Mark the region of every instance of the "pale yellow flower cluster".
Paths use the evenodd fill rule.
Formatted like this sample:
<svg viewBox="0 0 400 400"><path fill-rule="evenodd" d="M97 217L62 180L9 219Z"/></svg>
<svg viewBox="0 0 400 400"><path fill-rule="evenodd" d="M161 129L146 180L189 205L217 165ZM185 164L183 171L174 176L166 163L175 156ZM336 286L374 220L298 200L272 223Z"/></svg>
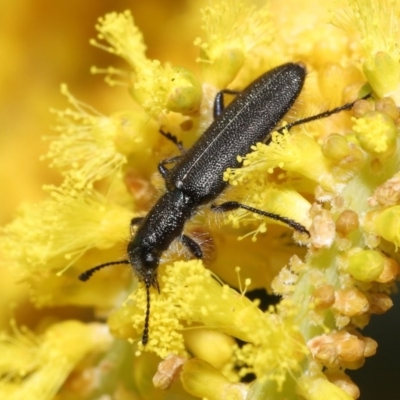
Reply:
<svg viewBox="0 0 400 400"><path fill-rule="evenodd" d="M376 350L377 342L359 333L373 315L384 313L393 305L389 295L400 272L395 252L400 243L400 155L397 144L400 94L399 27L400 6L394 0L344 1L330 12L317 1L273 1L259 8L251 0L217 0L201 9L203 36L193 42L200 50L198 61L200 73L147 58L144 39L130 12L108 14L98 20L98 38L91 43L126 60L128 70L92 68L93 73L105 73L108 84L125 86L135 100L119 112L107 116L73 97L64 84L61 88L71 107L63 111L56 110L56 135L48 137L51 166L59 170L64 180L60 186L48 186L49 200L37 206L24 206L16 220L4 228L1 249L10 268L30 287L32 300L36 306L72 305L92 308L92 319L106 322L49 321L42 334L15 330L15 334L1 336L0 397L12 399L95 398L107 395L120 399L195 397L211 399L357 399L360 391L344 370L359 368ZM243 168L226 170L223 177L232 186L223 196L294 220L309 229L310 237L296 232L293 239L305 247L296 247L281 224L242 210L216 216L204 209L187 228L205 248L205 260L187 260L179 244L165 254L159 269L160 293L152 289L149 343L144 347L141 342L147 299L144 286L132 272L116 266L104 269L84 284L77 279L80 273L98 264L123 259L129 235L129 220L148 211L164 186L156 172L158 162L175 154L176 149L159 134L159 129L173 133L189 147L211 122L214 97L224 87L239 90L270 68L289 61L305 63L308 73L304 90L284 122L290 122L371 94L370 98L358 101L353 110L281 133L273 132L271 143L254 145L253 152L241 158ZM280 304L265 311L244 295L247 290L261 287L282 297ZM246 287L237 278L237 265L241 265ZM244 383L243 377L254 377L252 384ZM238 292L228 285L241 287Z"/></svg>

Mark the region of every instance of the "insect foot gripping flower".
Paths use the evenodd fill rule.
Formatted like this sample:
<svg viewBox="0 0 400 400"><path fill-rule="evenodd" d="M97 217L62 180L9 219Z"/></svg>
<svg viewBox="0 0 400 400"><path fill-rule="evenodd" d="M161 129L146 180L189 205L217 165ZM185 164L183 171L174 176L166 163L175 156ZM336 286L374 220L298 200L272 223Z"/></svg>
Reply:
<svg viewBox="0 0 400 400"><path fill-rule="evenodd" d="M47 187L49 198L39 205L24 205L16 219L3 229L0 244L2 258L20 281L28 284L30 299L35 307L43 307L34 333L22 330L1 336L0 398L50 400L106 398L141 399L230 399L341 400L356 399L361 392L345 371L359 368L378 348L373 338L364 337L359 330L392 307L390 294L399 275L397 249L400 245L400 158L399 143L400 68L398 48L400 4L388 0L346 1L330 16L323 1L272 1L260 8L251 0L198 0L205 5L200 12L191 4L167 29L178 28L180 43L161 42L164 54L179 48L179 60L183 61L190 36L199 50L196 71L148 58L143 37L130 12L108 14L97 22L98 37L92 44L126 60L127 68L92 68L93 73L105 73L108 84L125 88L132 100L110 89L120 110L107 115L73 97L63 84L62 89L70 108L56 112L56 134L48 138L50 165L61 173L62 185ZM218 146L206 170L230 189L214 200L217 206L230 199L284 217L278 222L242 209L216 213L203 206L195 217L193 207L181 241L164 251L151 282L159 291L137 278L138 265L108 267L86 284L76 279L82 272L109 262L129 264L125 254L131 220L138 222L151 209L161 191L171 192L156 172L161 160L175 161L180 148L189 149L212 123L216 93L228 88L225 103L266 72L281 64L304 75L304 89L275 132L265 132L265 143L254 143L249 154L231 154L240 167L227 169L216 177L213 164L229 150ZM260 287L281 296L280 304L264 310L245 296L247 290ZM298 127L291 123L359 99L352 109ZM293 238L306 247L295 246L284 221L290 220L305 228L310 236L296 232ZM203 260L189 260L184 249L190 235L196 238L194 254ZM245 288L236 292L238 264L245 275ZM281 95L293 87L290 83L275 88ZM196 22L200 15L202 34L197 38ZM246 121L252 126L253 114L245 112ZM154 261L154 254L148 251L146 260ZM153 234L144 236L153 244ZM66 312L54 307L69 306Z"/></svg>

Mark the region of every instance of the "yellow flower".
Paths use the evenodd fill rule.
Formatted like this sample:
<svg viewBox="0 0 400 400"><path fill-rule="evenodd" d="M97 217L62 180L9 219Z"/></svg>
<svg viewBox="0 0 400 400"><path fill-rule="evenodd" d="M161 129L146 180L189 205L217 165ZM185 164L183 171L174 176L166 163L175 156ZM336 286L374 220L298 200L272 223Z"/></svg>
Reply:
<svg viewBox="0 0 400 400"><path fill-rule="evenodd" d="M76 189L91 189L95 181L121 174L122 166L128 163L128 157L133 155L143 163L143 159L150 154L149 144L154 144L159 136L155 136L156 128L155 121L142 111L136 110L122 112L109 116L102 115L87 104L80 102L69 93L66 85L62 85L61 90L73 108L62 111L51 110L57 117L57 125L54 129L59 135L44 138L50 141L49 151L45 158L52 159L50 166L58 169L65 175L69 177L69 183L73 182Z"/></svg>
<svg viewBox="0 0 400 400"><path fill-rule="evenodd" d="M0 390L3 395L7 394L7 398L16 400L43 399L52 400L73 370L87 357L107 351L112 343L112 338L108 331L107 326L99 324L86 324L76 321L65 321L51 325L39 338L27 330L19 331L15 330L15 336L13 337L3 334L0 338L0 345L2 356L0 366L1 377L0 384Z"/></svg>
<svg viewBox="0 0 400 400"><path fill-rule="evenodd" d="M225 88L235 77L245 62L252 58L247 56L255 52L272 41L272 28L269 8L265 6L257 9L254 5L245 1L219 0L201 10L203 24L202 28L205 34L205 41L198 37L194 44L200 47L201 51L198 61L202 63L204 80L218 88Z"/></svg>
<svg viewBox="0 0 400 400"><path fill-rule="evenodd" d="M347 0L342 9L333 9L335 20L344 30L328 24L330 16L324 4L289 1L258 7L250 0L219 0L201 8L203 37L192 40L200 49L198 71L147 58L145 40L130 12L108 14L97 22L98 37L92 44L124 59L128 68L92 68L93 72L107 74L106 82L124 87L133 97L121 110L107 115L76 99L62 86L71 108L55 112L57 120L47 156L64 179L60 186L48 186L49 199L39 204L22 206L19 216L3 229L1 248L5 261L20 280L29 284L30 296L36 306L72 305L92 308L93 312L85 321L106 318L111 335L103 325L65 320L43 322L45 334L5 335L2 344L6 355L0 382L0 397L25 398L27 392L38 399L69 398L71 389L77 385L81 399L104 395L126 398L172 398L175 393L213 399L261 399L265 398L344 399L358 398L358 389L343 370L359 368L376 351L376 342L356 331L367 325L372 314L382 314L392 306L389 294L400 270L393 251L399 244L399 154L397 136L400 73L397 46L399 8L396 2ZM170 132L188 148L210 125L215 94L225 88L239 91L271 67L293 60L303 62L309 73L297 103L265 143L257 143L250 154L240 156L241 168L227 170L221 178L231 185L215 202L220 205L228 198L293 220L310 231L310 237L296 232L293 240L308 247L296 248L284 224L241 210L215 215L206 207L186 225L185 232L202 245L205 260L186 260L185 247L178 243L164 252L158 272L159 291L146 287L136 274L111 266L113 261L125 263L130 219L146 214L165 185L157 174L157 162L178 155L176 147L158 132ZM325 119L285 129L286 124L362 97L371 92L372 96L356 102L353 112L344 111ZM281 296L280 304L264 310L245 296L247 291L258 287ZM100 270L108 261L112 263L86 284L77 279L80 273L97 265ZM105 364L109 373L102 384L84 378L84 370L98 374ZM161 358L154 385L171 389L164 393L153 392L150 381ZM245 288L237 278L238 265L245 271ZM194 7L184 18L194 22ZM101 362L92 353L105 353ZM149 315L149 332L145 324L145 315ZM149 342L141 343L144 330Z"/></svg>
<svg viewBox="0 0 400 400"><path fill-rule="evenodd" d="M37 205L26 205L20 209L20 216L4 228L4 236L0 246L7 266L13 270L18 280L28 283L32 290L31 294L35 302L39 305L69 304L94 305L93 300L88 297L85 289L76 278L77 271L69 272L60 280L61 275L75 264L89 249L111 249L117 245L125 242L128 236L127 225L133 214L127 208L107 200L104 196L97 192L87 192L77 191L67 179L63 187L50 189L51 198ZM114 299L117 294L114 289L109 288L98 299L103 307L110 304L109 294ZM90 257L87 261L89 265L96 260ZM71 282L66 285L67 280Z"/></svg>
<svg viewBox="0 0 400 400"><path fill-rule="evenodd" d="M399 52L397 39L400 32L399 18L400 12L399 2L390 0L365 2L361 0L349 0L349 7L346 14L342 13L343 25L347 28L351 27L357 29L359 33L362 47L363 47L365 59L363 66L363 70L368 79L368 81L374 91L379 97L390 96L397 102L399 101L400 86L400 66L398 60Z"/></svg>

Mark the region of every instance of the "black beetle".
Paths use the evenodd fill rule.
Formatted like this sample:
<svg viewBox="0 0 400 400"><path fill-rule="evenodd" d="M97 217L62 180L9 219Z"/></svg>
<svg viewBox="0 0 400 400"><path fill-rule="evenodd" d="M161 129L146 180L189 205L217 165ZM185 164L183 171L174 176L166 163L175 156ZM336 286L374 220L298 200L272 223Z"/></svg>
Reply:
<svg viewBox="0 0 400 400"><path fill-rule="evenodd" d="M271 133L278 123L289 110L301 92L306 74L306 69L302 64L288 63L271 70L262 75L241 92L227 90L217 93L214 105L214 121L194 145L179 156L162 161L159 165L159 170L165 181L167 191L160 198L144 218L134 218L131 222L131 227L138 227L127 247L128 259L101 264L81 274L79 278L83 281L88 280L94 272L106 266L118 264L130 264L139 279L145 283L147 298L147 307L142 342L144 346L149 340L150 286L159 289L157 278L157 270L162 253L168 249L174 239L179 239L195 257L202 258L202 248L192 239L183 233L184 225L196 212L199 207L211 203L228 185L223 179L223 174L226 169L240 167L238 156L245 156L257 142L269 142ZM283 222L300 232L309 233L304 226L292 220L233 201L216 206L211 204L213 210L221 212L242 208ZM327 116L345 109L351 108L353 103L289 124L287 128ZM237 94L236 98L224 109L223 105L223 93ZM181 144L173 135L160 131L164 136L171 140L182 150ZM174 164L171 169L165 167L169 164Z"/></svg>

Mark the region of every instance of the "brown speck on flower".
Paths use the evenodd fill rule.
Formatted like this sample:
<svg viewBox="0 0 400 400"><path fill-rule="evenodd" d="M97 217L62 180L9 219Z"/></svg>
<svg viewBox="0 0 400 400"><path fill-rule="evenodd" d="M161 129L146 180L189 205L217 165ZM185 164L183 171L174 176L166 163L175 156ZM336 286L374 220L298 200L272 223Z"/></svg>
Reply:
<svg viewBox="0 0 400 400"><path fill-rule="evenodd" d="M398 262L391 258L386 258L383 270L379 277L376 280L377 282L382 283L390 283L395 281L399 275L400 269Z"/></svg>
<svg viewBox="0 0 400 400"><path fill-rule="evenodd" d="M382 207L395 205L399 203L400 199L400 174L397 174L385 182L381 185L377 187L373 194L368 200L369 205L374 206L382 206Z"/></svg>
<svg viewBox="0 0 400 400"><path fill-rule="evenodd" d="M316 288L313 295L315 303L315 306L317 310L321 310L329 308L334 302L335 300L335 294L334 287L331 285L323 285Z"/></svg>
<svg viewBox="0 0 400 400"><path fill-rule="evenodd" d="M376 354L377 346L378 348L378 343L373 339L368 337L364 337L360 335L359 334L360 339L364 342L365 346L364 351L364 356L366 357L370 357Z"/></svg>
<svg viewBox="0 0 400 400"><path fill-rule="evenodd" d="M339 216L337 220L336 221L336 228L337 232L345 236L359 228L359 221L358 216L356 212L352 210L344 210Z"/></svg>
<svg viewBox="0 0 400 400"><path fill-rule="evenodd" d="M322 209L321 206L315 204L312 208L310 212L313 218L311 227L310 228L310 232L312 240L312 245L317 249L321 248L330 247L335 237L335 225L333 221L331 213L327 210Z"/></svg>
<svg viewBox="0 0 400 400"><path fill-rule="evenodd" d="M356 369L363 365L365 357L370 355L371 349L366 350L367 344L372 347L372 344L363 340L362 336L349 333L345 330L339 330L341 331L334 332L316 337L310 340L307 344L315 360L329 369L345 368Z"/></svg>
<svg viewBox="0 0 400 400"><path fill-rule="evenodd" d="M369 303L369 307L370 305L369 311L373 314L383 314L387 311L393 306L393 302L391 298L386 294L384 293L372 293L368 295Z"/></svg>
<svg viewBox="0 0 400 400"><path fill-rule="evenodd" d="M343 315L349 317L351 317L362 314L367 312L369 308L369 304L366 297L359 289L355 288L348 288L344 289L340 289L335 292L335 302L333 306L333 309Z"/></svg>
<svg viewBox="0 0 400 400"><path fill-rule="evenodd" d="M157 371L152 380L155 387L163 390L167 390L172 384L174 380L178 378L180 372L182 367L187 359L186 358L174 355L170 355L164 360L159 363Z"/></svg>
<svg viewBox="0 0 400 400"><path fill-rule="evenodd" d="M374 104L367 100L361 99L357 101L356 102L353 107L353 115L358 118L359 118L366 114L366 113L374 110Z"/></svg>
<svg viewBox="0 0 400 400"><path fill-rule="evenodd" d="M375 106L376 111L378 111L386 113L393 121L397 121L399 119L400 113L400 112L393 98L389 97L385 97L376 101Z"/></svg>
<svg viewBox="0 0 400 400"><path fill-rule="evenodd" d="M349 376L342 371L336 371L332 372L326 372L326 375L329 381L333 383L347 393L354 399L358 399L360 396L360 391L357 385L353 382Z"/></svg>

